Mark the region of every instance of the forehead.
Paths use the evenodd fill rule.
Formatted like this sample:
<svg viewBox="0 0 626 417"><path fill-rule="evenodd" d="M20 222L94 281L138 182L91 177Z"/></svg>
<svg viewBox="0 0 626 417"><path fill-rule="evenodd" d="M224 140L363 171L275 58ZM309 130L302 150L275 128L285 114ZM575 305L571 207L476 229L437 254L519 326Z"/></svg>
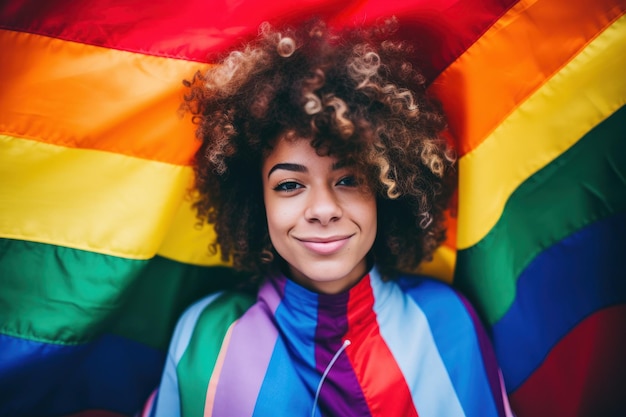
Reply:
<svg viewBox="0 0 626 417"><path fill-rule="evenodd" d="M337 158L330 156L319 156L311 143L310 139L302 138L283 138L278 139L271 150L265 155L263 162L263 173L268 172L274 164L281 163L297 163L305 166L321 164L330 165L337 163Z"/></svg>

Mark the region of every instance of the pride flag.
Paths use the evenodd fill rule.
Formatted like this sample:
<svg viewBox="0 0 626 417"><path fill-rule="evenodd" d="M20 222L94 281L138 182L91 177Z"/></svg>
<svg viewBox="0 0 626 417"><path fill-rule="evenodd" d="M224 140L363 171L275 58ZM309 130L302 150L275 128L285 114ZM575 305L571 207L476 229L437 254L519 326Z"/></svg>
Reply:
<svg viewBox="0 0 626 417"><path fill-rule="evenodd" d="M192 302L213 291L233 285L240 277L206 250L212 228L197 226L186 191L192 182L191 158L198 146L189 118L177 114L184 92L181 81L209 67L214 55L254 34L260 22L296 22L316 13L335 25L366 23L393 14L421 53L431 92L442 100L449 116L449 134L460 150L458 203L450 219L450 238L422 271L453 283L472 300L489 330L516 416L625 416L626 408L626 274L621 264L626 226L626 6L625 0L345 0L301 0L296 3L253 0L122 1L8 0L0 2L0 416L45 416L118 417L136 414L160 380L167 344L178 316Z"/></svg>

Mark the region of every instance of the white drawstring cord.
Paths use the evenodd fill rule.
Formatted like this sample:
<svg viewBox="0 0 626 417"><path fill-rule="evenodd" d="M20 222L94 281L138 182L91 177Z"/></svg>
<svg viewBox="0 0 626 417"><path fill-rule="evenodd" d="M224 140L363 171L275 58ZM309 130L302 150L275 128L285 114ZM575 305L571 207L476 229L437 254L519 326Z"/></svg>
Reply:
<svg viewBox="0 0 626 417"><path fill-rule="evenodd" d="M334 355L323 373L318 385L314 399L311 417L315 417L315 413L317 406L317 404L323 383L327 376L330 370L338 358L341 353L351 344L351 340L345 340L342 345Z"/></svg>

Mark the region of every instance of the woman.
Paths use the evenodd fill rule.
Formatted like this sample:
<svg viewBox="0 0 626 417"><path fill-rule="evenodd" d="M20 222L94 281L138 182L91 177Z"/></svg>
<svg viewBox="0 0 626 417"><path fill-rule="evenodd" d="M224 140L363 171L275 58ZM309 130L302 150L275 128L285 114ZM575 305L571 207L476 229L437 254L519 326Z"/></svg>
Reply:
<svg viewBox="0 0 626 417"><path fill-rule="evenodd" d="M490 345L470 305L446 284L406 273L428 258L445 237L444 213L454 186L454 155L440 135L446 124L440 107L426 95L424 77L406 59L413 52L407 43L393 40L394 19L378 26L333 33L320 21L278 31L264 24L257 40L230 54L206 74L195 74L186 102L198 125L197 134L202 143L195 162L198 218L214 225L222 258L252 277L247 290L222 292L201 300L186 311L175 330L160 389L146 409L145 415L266 416L495 416L510 414Z"/></svg>

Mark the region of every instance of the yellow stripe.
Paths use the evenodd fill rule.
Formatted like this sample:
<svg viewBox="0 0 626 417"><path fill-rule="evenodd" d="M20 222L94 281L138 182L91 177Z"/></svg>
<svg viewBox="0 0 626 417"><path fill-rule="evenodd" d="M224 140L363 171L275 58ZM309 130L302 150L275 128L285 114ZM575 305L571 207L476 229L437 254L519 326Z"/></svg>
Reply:
<svg viewBox="0 0 626 417"><path fill-rule="evenodd" d="M41 242L133 259L147 259L153 256L161 244L192 178L192 168L152 161L106 152L62 147L29 140L0 135L0 237Z"/></svg>
<svg viewBox="0 0 626 417"><path fill-rule="evenodd" d="M521 0L512 7L454 62L439 75L429 88L444 104L451 134L458 142L458 151L461 156L472 151L493 131L496 126L543 84L550 75L554 74L581 51L586 45L624 13L626 3L622 0Z"/></svg>
<svg viewBox="0 0 626 417"><path fill-rule="evenodd" d="M462 157L459 162L459 200L457 248L462 249L470 247L482 239L497 222L511 193L524 181L573 145L592 128L609 116L626 102L626 17L623 16L592 41L584 50L505 120L478 148Z"/></svg>
<svg viewBox="0 0 626 417"><path fill-rule="evenodd" d="M209 225L198 225L195 211L192 206L190 200L186 198L182 201L176 214L172 222L170 229L158 251L158 255L180 262L202 266L208 266L221 265L225 264L220 259L220 254L218 253L212 255L209 251L209 244L215 240L215 233L213 228Z"/></svg>
<svg viewBox="0 0 626 417"><path fill-rule="evenodd" d="M420 274L437 278L448 283L452 283L453 279L456 260L456 251L446 246L440 246L433 255L432 261L421 263L416 272Z"/></svg>

